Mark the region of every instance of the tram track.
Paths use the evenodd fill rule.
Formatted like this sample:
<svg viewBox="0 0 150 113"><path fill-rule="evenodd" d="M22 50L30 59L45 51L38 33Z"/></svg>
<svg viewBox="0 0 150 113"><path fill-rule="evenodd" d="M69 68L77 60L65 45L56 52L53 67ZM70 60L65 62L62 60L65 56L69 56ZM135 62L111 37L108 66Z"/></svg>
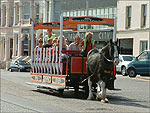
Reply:
<svg viewBox="0 0 150 113"><path fill-rule="evenodd" d="M22 109L30 110L31 113L32 111L38 113L43 113L36 110L32 109L28 107L22 106L15 103L14 103L1 99L1 103L4 102L9 104L14 105L17 107L24 108Z"/></svg>

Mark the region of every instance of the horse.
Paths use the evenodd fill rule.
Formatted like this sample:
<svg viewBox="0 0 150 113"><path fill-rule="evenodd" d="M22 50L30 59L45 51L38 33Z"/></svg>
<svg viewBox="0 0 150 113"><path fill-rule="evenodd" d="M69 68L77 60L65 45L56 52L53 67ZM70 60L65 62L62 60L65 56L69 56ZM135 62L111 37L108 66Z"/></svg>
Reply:
<svg viewBox="0 0 150 113"><path fill-rule="evenodd" d="M92 90L92 84L97 84L97 88L96 99L101 100L101 102L108 102L108 99L106 97L106 89L112 89L113 81L115 80L114 71L114 66L118 64L119 63L118 54L117 43L112 41L112 38L107 44L107 45L102 48L100 52L97 48L95 48L91 49L88 53L87 58L87 63L86 61L87 69L88 83L89 91L88 98L86 99L90 100L94 99L93 93ZM112 83L112 85L109 84Z"/></svg>

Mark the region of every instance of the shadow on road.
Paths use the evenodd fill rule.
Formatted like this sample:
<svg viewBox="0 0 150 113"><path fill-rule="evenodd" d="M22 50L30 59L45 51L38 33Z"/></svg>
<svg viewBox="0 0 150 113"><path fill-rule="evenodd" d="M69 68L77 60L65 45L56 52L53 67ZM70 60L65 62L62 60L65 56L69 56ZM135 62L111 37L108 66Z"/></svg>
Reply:
<svg viewBox="0 0 150 113"><path fill-rule="evenodd" d="M121 96L113 96L118 94L119 93L115 93L111 94L113 93L109 94L111 93L107 94L107 98L109 99L109 104L119 105L126 106L131 106L145 108L149 108L150 106L149 107L149 103L148 101L139 101L135 99L131 99ZM64 91L63 96L60 96L58 92L56 91L50 91L41 89L39 90L32 90L32 91L41 93L43 94L55 96L61 98L65 98L63 99L67 98L71 98L85 100L87 99L87 94L86 96L84 91L80 91L77 93L74 91L72 90L71 92L70 90ZM147 105L142 105L143 102L145 103L147 102ZM92 100L95 101L99 101L97 100ZM140 103L142 104L139 104Z"/></svg>
<svg viewBox="0 0 150 113"><path fill-rule="evenodd" d="M43 94L55 96L61 98L72 98L86 100L87 98L87 94L86 96L84 91L79 91L77 94L76 92L72 90L73 91L67 90L63 92L63 95L61 95L57 92L59 91L54 91L56 90L52 91L41 89L37 89L39 90L33 90L31 91L42 93Z"/></svg>
<svg viewBox="0 0 150 113"><path fill-rule="evenodd" d="M148 101L139 101L135 99L131 99L121 96L116 96L112 95L114 96L108 95L107 96L108 100L109 99L110 104L120 105L127 106L132 106L144 108L149 108L150 106L149 107L149 102ZM144 103L142 102L146 103L147 102L147 105L138 104L140 103Z"/></svg>

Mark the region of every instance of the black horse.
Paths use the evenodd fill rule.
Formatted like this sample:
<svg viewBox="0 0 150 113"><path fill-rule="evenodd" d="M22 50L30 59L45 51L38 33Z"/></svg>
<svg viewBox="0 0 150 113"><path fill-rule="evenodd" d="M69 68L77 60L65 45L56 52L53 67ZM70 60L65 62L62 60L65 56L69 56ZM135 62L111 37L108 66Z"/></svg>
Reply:
<svg viewBox="0 0 150 113"><path fill-rule="evenodd" d="M92 84L97 84L98 87L97 92L96 98L99 99L101 99L102 102L108 102L108 99L106 97L106 88L111 89L112 89L111 82L113 82L115 78L114 73L114 65L118 64L119 63L118 56L117 44L112 42L112 40L110 40L105 47L103 47L101 51L95 48L89 51L88 55L87 56L87 74L88 78L89 94L88 99L90 99L90 100L94 98L92 91Z"/></svg>

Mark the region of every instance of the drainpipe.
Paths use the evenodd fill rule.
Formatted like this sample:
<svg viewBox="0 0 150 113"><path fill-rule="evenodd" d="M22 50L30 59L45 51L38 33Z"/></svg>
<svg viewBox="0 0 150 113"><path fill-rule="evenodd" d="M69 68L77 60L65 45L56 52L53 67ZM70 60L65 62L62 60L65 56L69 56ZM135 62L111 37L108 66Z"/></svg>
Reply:
<svg viewBox="0 0 150 113"><path fill-rule="evenodd" d="M150 50L150 0L149 1L149 14L148 12L149 16L149 29L148 27L149 31L149 39L148 43L149 47L148 49Z"/></svg>

